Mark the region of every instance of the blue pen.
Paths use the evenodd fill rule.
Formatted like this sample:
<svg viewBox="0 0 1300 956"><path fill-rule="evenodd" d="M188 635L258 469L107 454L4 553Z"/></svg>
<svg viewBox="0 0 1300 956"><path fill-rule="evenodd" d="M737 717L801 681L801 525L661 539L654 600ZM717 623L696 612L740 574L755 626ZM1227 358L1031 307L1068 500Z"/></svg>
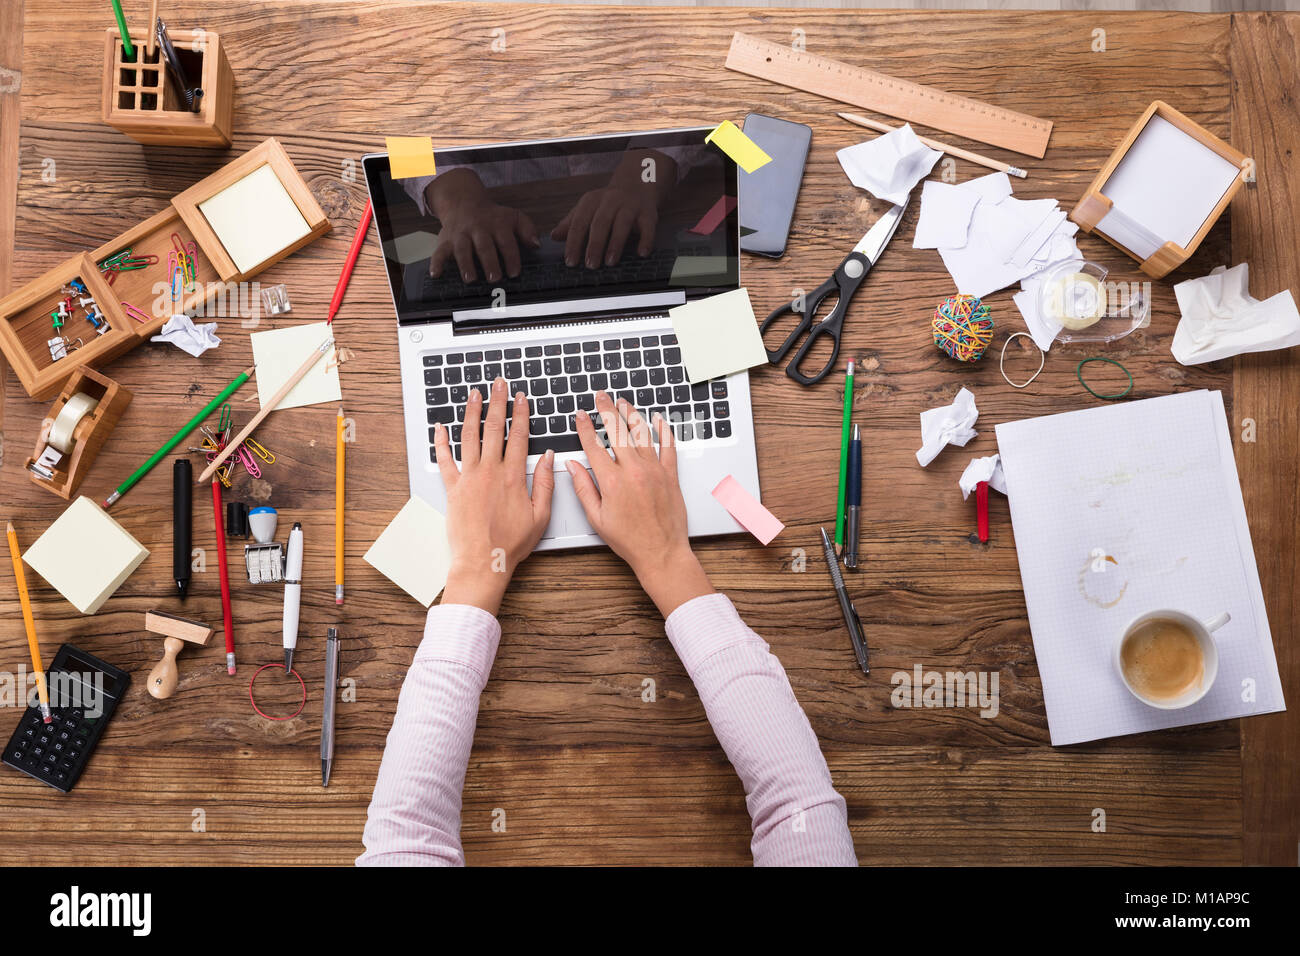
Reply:
<svg viewBox="0 0 1300 956"><path fill-rule="evenodd" d="M859 426L854 423L849 450L846 486L846 503L847 521L844 564L847 569L856 569L858 565L858 552L860 520L861 474L861 443Z"/></svg>

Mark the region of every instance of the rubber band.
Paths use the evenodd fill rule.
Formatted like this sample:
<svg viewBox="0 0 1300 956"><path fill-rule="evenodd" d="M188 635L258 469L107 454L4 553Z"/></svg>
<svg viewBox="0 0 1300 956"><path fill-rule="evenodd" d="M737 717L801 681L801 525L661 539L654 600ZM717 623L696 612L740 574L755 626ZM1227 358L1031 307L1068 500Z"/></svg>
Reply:
<svg viewBox="0 0 1300 956"><path fill-rule="evenodd" d="M258 707L253 694L253 687L258 675L268 668L279 668L284 669L284 664L272 662L261 666L254 672L249 685L249 698L253 708L258 715L268 720L281 722L296 718L305 708L307 697L307 690L303 679L295 669L288 672L298 679L302 688L302 700L297 711L286 717L277 717L266 714Z"/></svg>
<svg viewBox="0 0 1300 956"><path fill-rule="evenodd" d="M1105 357L1096 356L1083 359L1076 368L1076 377L1085 390L1095 397L1102 400L1115 400L1126 397L1133 389L1133 378L1130 372L1118 361ZM1110 364L1120 369L1128 378L1128 385L1122 392L1110 394L1101 394L1094 391L1083 379L1082 370L1085 365L1093 362L1097 362Z"/></svg>
<svg viewBox="0 0 1300 956"><path fill-rule="evenodd" d="M1000 357L999 368L1005 381L1014 388L1021 389L1026 387L1033 382L1043 369L1045 361L1045 354L1040 347L1040 366L1026 382L1019 384L1012 382L1005 372L1004 367L1006 348L1013 339L1019 336L1026 337L1033 341L1032 337L1026 332L1015 332L1008 336L1003 345ZM1034 348L1038 348L1036 342Z"/></svg>

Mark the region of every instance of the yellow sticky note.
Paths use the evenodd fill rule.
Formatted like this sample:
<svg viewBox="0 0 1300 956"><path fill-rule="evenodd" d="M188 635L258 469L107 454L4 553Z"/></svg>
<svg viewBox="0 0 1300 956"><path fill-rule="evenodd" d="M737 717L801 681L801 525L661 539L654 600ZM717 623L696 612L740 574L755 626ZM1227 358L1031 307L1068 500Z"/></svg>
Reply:
<svg viewBox="0 0 1300 956"><path fill-rule="evenodd" d="M751 173L771 161L771 157L730 121L724 119L706 138L706 142L712 142L731 158L747 173Z"/></svg>
<svg viewBox="0 0 1300 956"><path fill-rule="evenodd" d="M390 166L390 173L393 179L400 179L436 175L436 168L431 137L386 137L386 147L389 154Z"/></svg>

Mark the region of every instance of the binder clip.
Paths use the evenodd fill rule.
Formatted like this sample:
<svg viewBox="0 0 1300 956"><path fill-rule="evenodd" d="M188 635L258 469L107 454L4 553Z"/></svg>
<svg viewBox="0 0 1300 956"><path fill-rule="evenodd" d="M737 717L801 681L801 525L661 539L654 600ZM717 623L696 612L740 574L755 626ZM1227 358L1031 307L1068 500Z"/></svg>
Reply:
<svg viewBox="0 0 1300 956"><path fill-rule="evenodd" d="M257 543L245 546L244 556L247 575L251 584L274 583L284 581L285 554L282 545L274 541L278 517L274 507L261 506L248 511L248 527Z"/></svg>

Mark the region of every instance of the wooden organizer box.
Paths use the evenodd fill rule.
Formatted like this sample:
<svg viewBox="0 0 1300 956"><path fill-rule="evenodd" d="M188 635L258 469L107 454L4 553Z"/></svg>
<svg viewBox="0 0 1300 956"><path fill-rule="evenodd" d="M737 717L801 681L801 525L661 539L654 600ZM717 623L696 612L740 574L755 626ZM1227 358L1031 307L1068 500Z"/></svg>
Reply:
<svg viewBox="0 0 1300 956"><path fill-rule="evenodd" d="M162 55L161 48L157 43L149 54L147 40L133 44L134 57L127 57L117 28L107 29L102 100L102 121L142 144L184 146L230 146L232 142L234 79L218 34L202 30L172 30L168 35L189 78L204 90L198 113L188 110Z"/></svg>
<svg viewBox="0 0 1300 956"><path fill-rule="evenodd" d="M1166 103L1157 100L1151 104L1114 151L1068 217L1086 232L1094 232L1140 263L1142 272L1154 278L1162 278L1189 258L1203 240L1243 183L1251 162L1245 155ZM1207 215L1186 246L1168 240L1160 244L1148 242L1153 251L1147 256L1135 251L1123 240L1108 233L1105 219L1114 211L1117 215L1116 230L1123 225L1135 235L1146 230L1145 226L1116 210L1114 201L1102 192L1155 116L1164 121L1187 137L1238 170L1221 194L1206 203ZM1159 185L1176 181L1177 160L1171 157L1162 171L1146 178L1144 182L1156 179L1151 192L1156 192ZM1184 193L1178 196L1165 197L1168 202L1185 204L1191 209L1197 198Z"/></svg>
<svg viewBox="0 0 1300 956"><path fill-rule="evenodd" d="M53 406L41 430L32 456L25 463L33 482L66 500L71 500L103 445L132 399L132 393L110 379L88 368L81 368L74 372ZM45 449L52 424L69 400L80 392L96 400L96 406L73 428L71 448L53 469L53 479L47 479L30 470Z"/></svg>
<svg viewBox="0 0 1300 956"><path fill-rule="evenodd" d="M329 231L332 226L280 143L270 138L231 163L174 197L168 207L90 252L77 255L0 301L0 346L28 395L41 401L53 397L77 368L102 366L156 334L173 312L169 296L159 296L153 289L168 282L168 256L177 241L196 245L196 277L185 289L177 311L188 312L200 309L209 299L225 291L224 283L243 282ZM73 278L81 278L108 319L112 330L99 337L79 313L62 331L74 342L79 336L84 344L60 360L52 359L47 342L54 335L49 314L62 296L60 290ZM284 222L258 222L256 216L272 216L271 204L245 201L232 216L228 209L224 220L210 221L204 205L254 176L270 182L274 196L297 224L292 231L271 229ZM111 286L96 265L129 247L133 257L158 256L157 265L117 273ZM128 316L122 302L150 316L145 322ZM248 235L260 238L260 242L244 242ZM262 200L265 189L251 198Z"/></svg>

